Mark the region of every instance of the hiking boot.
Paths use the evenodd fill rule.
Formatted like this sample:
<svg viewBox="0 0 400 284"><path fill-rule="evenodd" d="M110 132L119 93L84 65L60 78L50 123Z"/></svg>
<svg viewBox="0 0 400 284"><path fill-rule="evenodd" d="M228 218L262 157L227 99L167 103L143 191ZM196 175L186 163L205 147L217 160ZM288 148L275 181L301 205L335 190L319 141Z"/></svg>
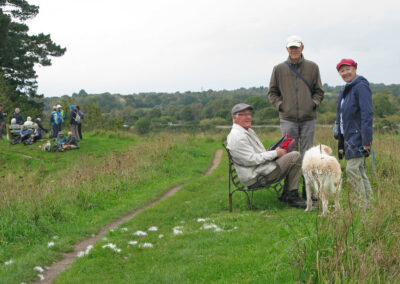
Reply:
<svg viewBox="0 0 400 284"><path fill-rule="evenodd" d="M302 198L300 197L297 189L295 189L284 193L281 197L281 201L286 203L287 205L292 207L305 209L306 207L306 201Z"/></svg>

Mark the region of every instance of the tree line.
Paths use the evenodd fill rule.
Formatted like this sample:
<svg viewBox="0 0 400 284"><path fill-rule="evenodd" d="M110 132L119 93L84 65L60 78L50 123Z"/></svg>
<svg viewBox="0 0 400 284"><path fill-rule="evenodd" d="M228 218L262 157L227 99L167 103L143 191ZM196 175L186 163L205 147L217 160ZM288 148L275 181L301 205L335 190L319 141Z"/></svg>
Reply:
<svg viewBox="0 0 400 284"><path fill-rule="evenodd" d="M85 90L81 90L77 93L60 97L42 98L39 102L44 104L44 114L50 113L52 106L61 103L66 110L68 105L80 105L88 118L86 122L93 128L99 127L117 129L128 128L134 126L141 132L168 127L182 126L207 128L217 125L228 125L232 122L231 117L231 107L237 103L242 102L250 104L254 107L254 124L279 124L279 116L277 111L270 103L267 96L268 87L254 87L252 88L242 88L235 90L223 90L219 91L209 90L200 92L152 93L143 93L126 95L105 93L99 94L88 94ZM381 84L371 84L371 89L373 93L373 101L375 120L375 125L380 128L384 127L393 130L400 124L400 84L387 85ZM331 87L324 83L325 98L317 110L319 124L333 124L336 118L336 106L338 95L342 86Z"/></svg>

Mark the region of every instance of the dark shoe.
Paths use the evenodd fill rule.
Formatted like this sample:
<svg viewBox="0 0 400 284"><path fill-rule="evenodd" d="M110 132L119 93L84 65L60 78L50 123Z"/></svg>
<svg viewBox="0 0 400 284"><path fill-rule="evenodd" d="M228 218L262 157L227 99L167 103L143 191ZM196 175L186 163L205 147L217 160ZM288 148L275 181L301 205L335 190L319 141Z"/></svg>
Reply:
<svg viewBox="0 0 400 284"><path fill-rule="evenodd" d="M286 192L281 198L281 201L286 203L287 205L292 207L305 209L306 207L306 201L302 198L300 197L297 189Z"/></svg>

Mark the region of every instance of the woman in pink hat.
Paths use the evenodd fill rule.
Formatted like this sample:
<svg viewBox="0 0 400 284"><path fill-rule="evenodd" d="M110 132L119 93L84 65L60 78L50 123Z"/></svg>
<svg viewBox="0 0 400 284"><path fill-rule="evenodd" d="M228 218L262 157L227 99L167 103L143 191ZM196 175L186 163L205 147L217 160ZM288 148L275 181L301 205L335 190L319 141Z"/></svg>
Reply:
<svg viewBox="0 0 400 284"><path fill-rule="evenodd" d="M365 160L370 154L372 145L373 129L373 118L372 95L368 81L363 77L357 74L357 63L351 59L342 59L336 66L338 72L341 77L346 83L340 92L337 104L337 117L336 122L338 126L339 154L339 159L343 158L343 152L347 161L346 172L349 181L352 188L356 194L360 205L366 205L372 197L372 190L365 168Z"/></svg>

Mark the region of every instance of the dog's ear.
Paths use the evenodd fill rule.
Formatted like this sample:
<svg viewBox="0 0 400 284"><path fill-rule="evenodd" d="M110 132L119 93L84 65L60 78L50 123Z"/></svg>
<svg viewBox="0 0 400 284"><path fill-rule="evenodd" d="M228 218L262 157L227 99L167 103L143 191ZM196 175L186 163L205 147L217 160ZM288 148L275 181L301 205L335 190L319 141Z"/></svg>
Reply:
<svg viewBox="0 0 400 284"><path fill-rule="evenodd" d="M332 150L329 146L325 145L322 145L322 148L325 153L329 155L333 154L332 153Z"/></svg>

